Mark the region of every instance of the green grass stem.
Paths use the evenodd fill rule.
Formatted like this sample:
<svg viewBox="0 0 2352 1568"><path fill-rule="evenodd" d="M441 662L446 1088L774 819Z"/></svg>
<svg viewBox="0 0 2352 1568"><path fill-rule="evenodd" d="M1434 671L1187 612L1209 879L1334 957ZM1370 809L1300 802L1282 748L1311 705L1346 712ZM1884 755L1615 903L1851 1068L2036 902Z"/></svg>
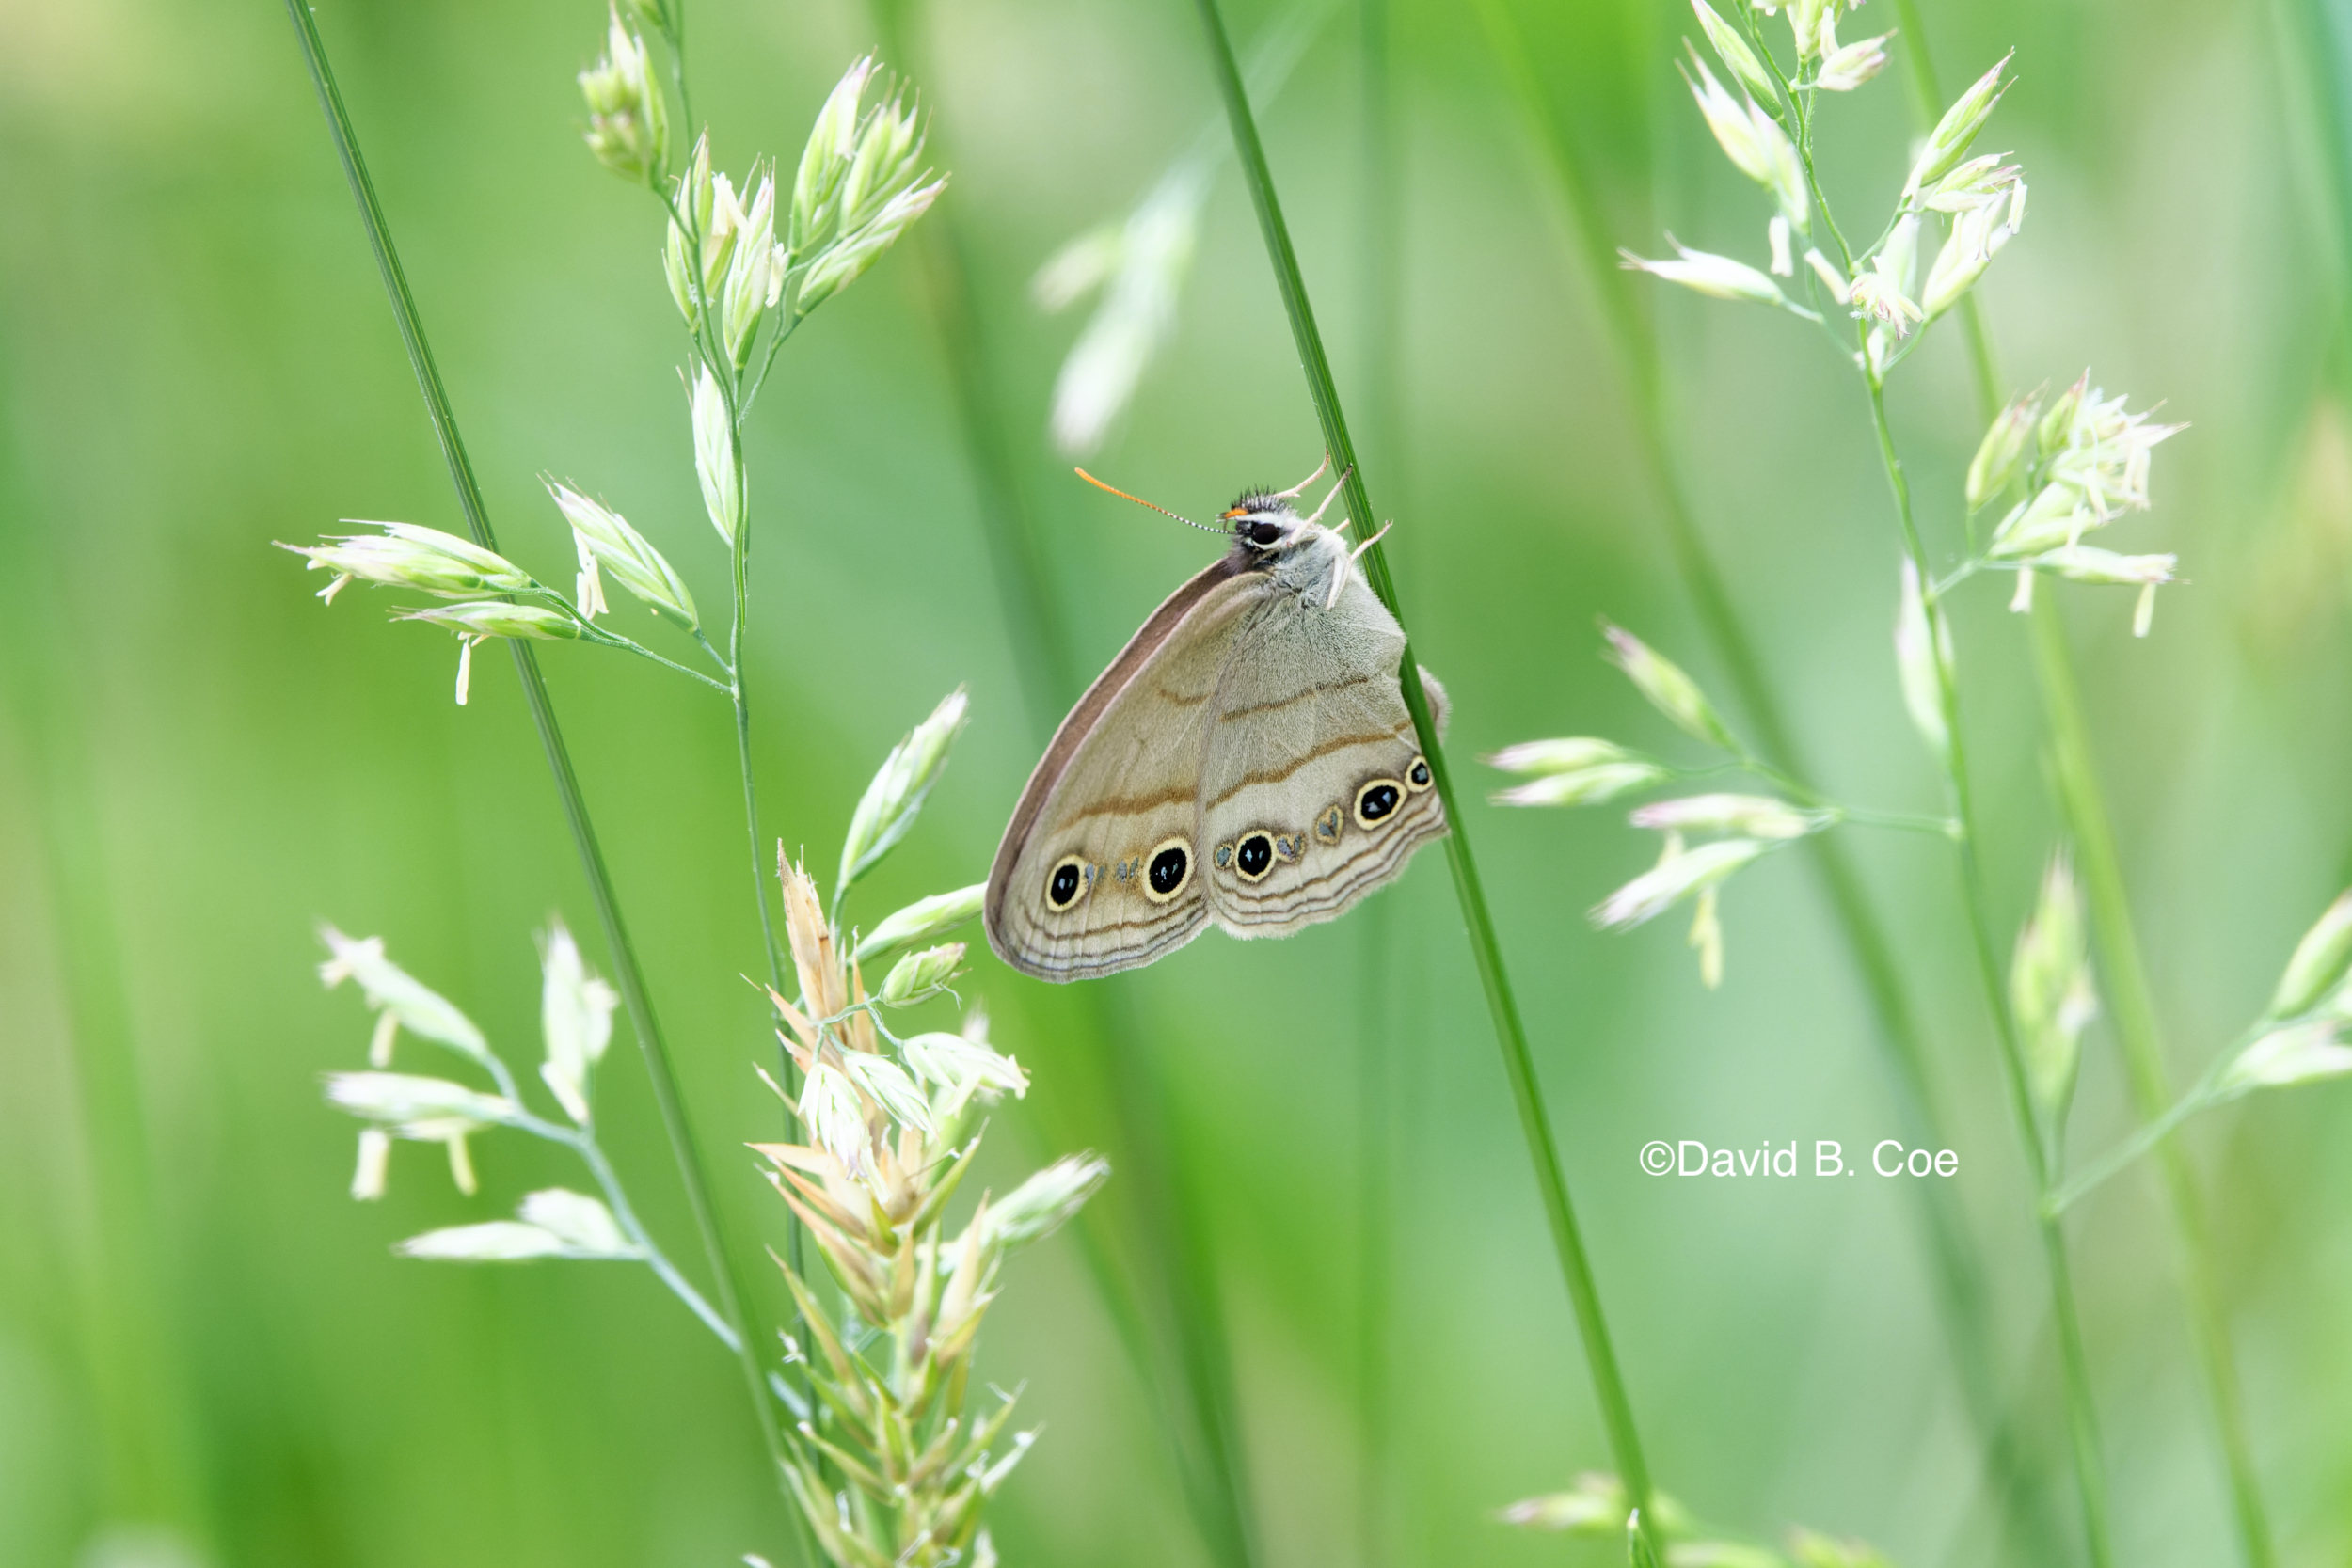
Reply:
<svg viewBox="0 0 2352 1568"><path fill-rule="evenodd" d="M1403 1168L1390 1092L1397 1032L1391 1012L1396 909L1387 900L1375 900L1358 913L1361 983L1358 1040L1358 1211L1356 1494L1359 1560L1364 1568L1377 1568L1391 1558L1388 1541L1393 1391L1388 1370L1394 1292L1395 1172ZM1359 0L1359 76L1361 87L1360 351L1363 363L1359 406L1369 449L1383 465L1393 465L1397 451L1398 342L1402 321L1399 172L1391 73L1390 0Z"/></svg>
<svg viewBox="0 0 2352 1568"><path fill-rule="evenodd" d="M786 1482L786 1458L755 1338L747 1329L744 1299L685 1110L680 1088L571 759L531 642L510 639L510 648L606 942L624 1003L643 1052L662 1122L715 1284L718 1310L735 1335L738 1356L763 1441L781 1491ZM448 397L310 5L303 0L288 0L288 10L367 235L469 532L481 547L496 550L495 535Z"/></svg>
<svg viewBox="0 0 2352 1568"><path fill-rule="evenodd" d="M1408 644L1402 660L1399 683L1452 829L1446 840L1448 862L1571 1304L1613 1457L1645 1539L1657 1545L1650 1475L1574 1210L1524 1029L1417 664ZM1249 188L1328 453L1343 475L1349 517L1365 547L1362 562L1367 580L1392 613L1398 610L1395 586L1375 531L1374 511L1252 114L1216 0L1199 0L1212 65L1232 124L1237 157Z"/></svg>
<svg viewBox="0 0 2352 1568"><path fill-rule="evenodd" d="M2033 615L2034 646L2057 794L2075 847L2113 1020L2136 1108L2145 1122L2162 1118L2171 1101L2153 1002L2103 789L2098 778L2058 594L2041 594ZM2273 1568L2277 1558L2246 1424L2242 1388L2213 1266L2194 1171L2178 1143L2165 1143L2159 1153L2159 1172L2175 1234L2192 1332L2212 1405L2232 1497L2233 1518L2247 1568ZM1931 127L1944 106L1916 0L1896 0L1916 114L1922 128ZM1977 295L1971 292L1961 307L1981 421L1989 425L2006 401L1988 323Z"/></svg>
<svg viewBox="0 0 2352 1568"><path fill-rule="evenodd" d="M1944 765L1955 816L1962 827L1956 840L1963 906L1979 982L1994 1026L2004 1081L2039 1200L2048 1198L2054 1182L2032 1100L2022 1048L2008 1000L1978 848L1979 834L1953 667L1949 659L1936 658L1942 715L1947 737ZM2036 1220L2044 1254L2086 1545L2092 1568L2107 1568L2112 1560L2106 1484L2091 1387L2060 1217L2037 1203ZM1877 445L1894 500L1904 549L1924 584L1932 571L1915 520L1907 481L1886 416L1883 383L1866 371L1865 379ZM1930 645L1940 648L1947 641L1946 612L1939 601L1928 600Z"/></svg>

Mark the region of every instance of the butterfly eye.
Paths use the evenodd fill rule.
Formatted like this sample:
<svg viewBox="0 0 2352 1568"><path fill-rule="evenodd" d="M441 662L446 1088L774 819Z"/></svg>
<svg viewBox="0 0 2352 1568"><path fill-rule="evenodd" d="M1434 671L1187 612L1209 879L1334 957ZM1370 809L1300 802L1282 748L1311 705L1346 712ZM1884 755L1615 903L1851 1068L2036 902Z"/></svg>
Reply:
<svg viewBox="0 0 2352 1568"><path fill-rule="evenodd" d="M1154 903L1167 903L1178 895L1188 882L1191 863L1188 843L1180 837L1166 840L1154 847L1149 858L1145 888L1147 896Z"/></svg>
<svg viewBox="0 0 2352 1568"><path fill-rule="evenodd" d="M1392 815L1403 799L1404 790L1397 781L1387 779L1374 779L1359 788L1355 803L1355 817L1360 827L1371 829Z"/></svg>
<svg viewBox="0 0 2352 1568"><path fill-rule="evenodd" d="M1053 867L1048 877L1046 896L1049 907L1057 911L1067 910L1081 897L1090 879L1086 875L1087 863L1080 856L1067 856Z"/></svg>
<svg viewBox="0 0 2352 1568"><path fill-rule="evenodd" d="M1258 547L1272 547L1282 540L1282 531L1277 524L1262 520L1249 525L1244 531L1248 539Z"/></svg>
<svg viewBox="0 0 2352 1568"><path fill-rule="evenodd" d="M1417 755L1406 768L1406 777L1407 787L1414 793L1420 793L1432 786L1432 774L1425 757Z"/></svg>

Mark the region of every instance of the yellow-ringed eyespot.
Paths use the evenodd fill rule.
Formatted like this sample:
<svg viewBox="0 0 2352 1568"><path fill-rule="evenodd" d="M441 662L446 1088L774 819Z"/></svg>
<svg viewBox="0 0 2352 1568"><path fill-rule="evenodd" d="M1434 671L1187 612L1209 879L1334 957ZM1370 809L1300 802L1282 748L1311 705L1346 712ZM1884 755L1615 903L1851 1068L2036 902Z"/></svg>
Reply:
<svg viewBox="0 0 2352 1568"><path fill-rule="evenodd" d="M1405 780L1407 789L1413 793L1422 793L1432 786L1433 777L1429 765L1423 756L1416 755L1405 771Z"/></svg>
<svg viewBox="0 0 2352 1568"><path fill-rule="evenodd" d="M1188 841L1180 835L1161 841L1149 852L1143 888L1146 895L1152 903L1165 904L1178 896L1188 884L1193 863Z"/></svg>
<svg viewBox="0 0 2352 1568"><path fill-rule="evenodd" d="M1317 817L1313 825L1313 832L1316 839L1327 846L1338 845L1342 834L1344 814L1342 807L1335 803Z"/></svg>
<svg viewBox="0 0 2352 1568"><path fill-rule="evenodd" d="M1274 841L1274 847L1277 858L1285 863L1296 863L1303 855L1306 840L1304 833L1276 834Z"/></svg>
<svg viewBox="0 0 2352 1568"><path fill-rule="evenodd" d="M1273 837L1263 829L1245 834L1233 847L1232 863L1237 875L1246 882L1255 883L1263 879L1275 864L1275 849Z"/></svg>
<svg viewBox="0 0 2352 1568"><path fill-rule="evenodd" d="M1355 796L1354 817L1359 826L1367 830L1375 828L1393 815L1405 797L1405 785L1395 779L1375 778L1360 785Z"/></svg>
<svg viewBox="0 0 2352 1568"><path fill-rule="evenodd" d="M1056 863L1048 873L1045 896L1050 909L1057 911L1065 911L1076 903L1091 886L1094 879L1093 869L1083 857L1070 854Z"/></svg>

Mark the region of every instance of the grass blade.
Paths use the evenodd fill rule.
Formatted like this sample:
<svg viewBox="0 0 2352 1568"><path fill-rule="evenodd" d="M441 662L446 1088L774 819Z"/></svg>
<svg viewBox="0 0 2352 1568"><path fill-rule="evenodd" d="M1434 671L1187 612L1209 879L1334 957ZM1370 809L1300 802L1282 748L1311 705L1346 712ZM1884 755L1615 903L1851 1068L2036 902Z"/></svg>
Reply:
<svg viewBox="0 0 2352 1568"><path fill-rule="evenodd" d="M1646 1537L1652 1534L1649 1473L1584 1247L1521 1021L1413 652L1406 646L1399 683L1453 830L1446 840L1449 865L1535 1175L1615 1465ZM1360 538L1370 540L1375 516L1321 338L1216 0L1199 0L1214 71L1232 124L1238 160L1248 185L1330 458L1343 473L1350 517ZM1361 556L1367 580L1392 613L1398 610L1395 588L1381 546L1374 542Z"/></svg>

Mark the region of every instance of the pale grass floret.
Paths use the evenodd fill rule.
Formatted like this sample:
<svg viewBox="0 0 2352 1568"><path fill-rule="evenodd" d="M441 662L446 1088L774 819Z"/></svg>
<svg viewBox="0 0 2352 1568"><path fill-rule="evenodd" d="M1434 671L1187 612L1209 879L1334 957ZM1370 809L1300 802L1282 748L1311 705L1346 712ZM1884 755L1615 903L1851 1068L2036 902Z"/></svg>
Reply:
<svg viewBox="0 0 2352 1568"><path fill-rule="evenodd" d="M870 963L900 948L930 941L949 932L978 916L987 891L985 882L918 900L892 913L858 939L852 957L855 963Z"/></svg>
<svg viewBox="0 0 2352 1568"><path fill-rule="evenodd" d="M1802 231L1809 225L1809 198L1802 163L1794 145L1778 123L1751 99L1736 102L1692 50L1684 77L1703 116L1723 150L1735 166L1772 193L1789 222ZM1695 71L1698 80L1691 81L1689 71Z"/></svg>
<svg viewBox="0 0 2352 1568"><path fill-rule="evenodd" d="M2038 906L2019 934L2010 974L2010 995L2024 1051L2028 1084L2046 1135L2055 1144L2072 1097L2080 1055L2080 1035L2099 1010L2090 960L2088 932L2081 897L2067 856L2054 855L2043 876Z"/></svg>
<svg viewBox="0 0 2352 1568"><path fill-rule="evenodd" d="M1629 270L1641 270L1712 297L1778 306L1804 315L1812 314L1788 299L1769 274L1725 256L1692 249L1666 236L1677 252L1677 259L1647 259L1621 249L1622 265Z"/></svg>
<svg viewBox="0 0 2352 1568"><path fill-rule="evenodd" d="M611 170L633 182L647 184L658 180L666 162L668 147L667 112L660 87L652 80L647 46L613 9L611 13L607 54L577 78L591 115L585 139L593 154Z"/></svg>
<svg viewBox="0 0 2352 1568"><path fill-rule="evenodd" d="M1726 838L1686 849L1676 835L1669 834L1665 854L1655 867L1623 885L1591 913L1596 926L1622 930L1646 922L1682 899L1722 882L1755 861L1772 846L1757 839Z"/></svg>
<svg viewBox="0 0 2352 1568"><path fill-rule="evenodd" d="M2339 896L2303 936L2283 970L2267 1008L2269 1017L2293 1018L2312 1009L2345 977L2347 966L2352 964L2352 891Z"/></svg>
<svg viewBox="0 0 2352 1568"><path fill-rule="evenodd" d="M1804 837L1829 825L1835 819L1830 814L1798 809L1772 797L1732 793L1715 793L1658 801L1635 809L1629 819L1636 828L1690 832L1720 832L1766 840L1784 840Z"/></svg>
<svg viewBox="0 0 2352 1568"><path fill-rule="evenodd" d="M591 1119L589 1086L594 1068L609 1047L618 995L607 982L589 974L574 939L560 920L553 922L546 938L543 959L542 1030L547 1052L540 1074L573 1122L584 1125Z"/></svg>
<svg viewBox="0 0 2352 1568"><path fill-rule="evenodd" d="M1939 759L1949 754L1950 739L1944 705L1944 684L1952 658L1947 626L1936 617L1933 632L1923 588L1913 562L1907 557L1901 562L1895 644L1899 683L1905 707L1916 730Z"/></svg>
<svg viewBox="0 0 2352 1568"><path fill-rule="evenodd" d="M690 404L697 479L709 520L723 543L732 548L741 525L743 498L739 462L734 444L731 415L724 393L707 366L699 368L691 389Z"/></svg>
<svg viewBox="0 0 2352 1568"><path fill-rule="evenodd" d="M1692 10L1709 42L1727 69L1740 80L1752 97L1766 103L1773 101L1778 87L1744 38L1703 0L1691 0Z"/></svg>

